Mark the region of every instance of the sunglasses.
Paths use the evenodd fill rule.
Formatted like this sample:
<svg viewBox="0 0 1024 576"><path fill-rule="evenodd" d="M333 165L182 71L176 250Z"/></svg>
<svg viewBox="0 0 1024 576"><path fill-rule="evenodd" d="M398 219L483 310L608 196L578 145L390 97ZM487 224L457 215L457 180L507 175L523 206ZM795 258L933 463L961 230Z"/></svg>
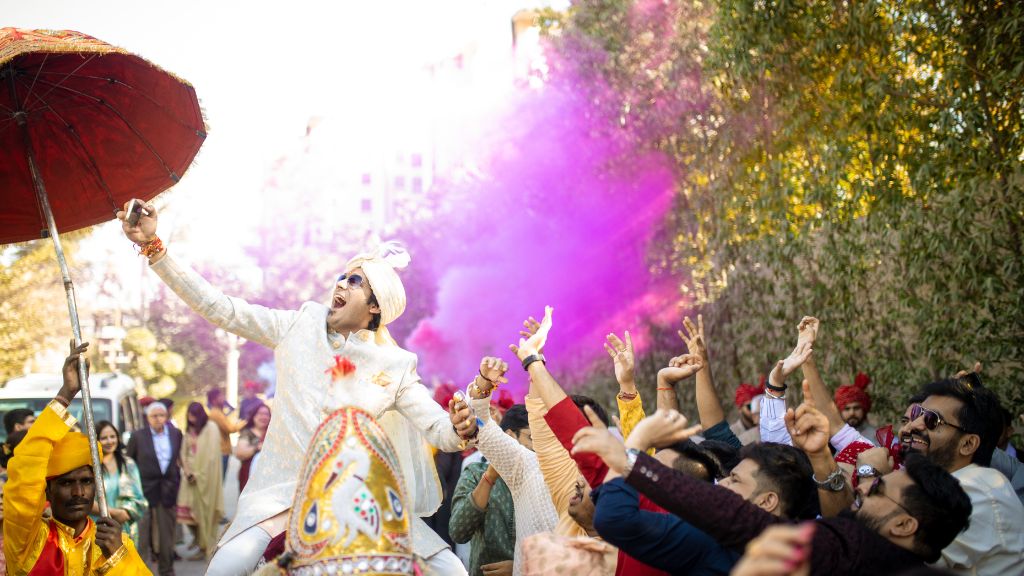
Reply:
<svg viewBox="0 0 1024 576"><path fill-rule="evenodd" d="M342 288L360 289L365 283L365 279L361 276L357 274L342 274L337 278L337 284Z"/></svg>
<svg viewBox="0 0 1024 576"><path fill-rule="evenodd" d="M884 497L892 502L908 514L913 515L904 505L887 495L881 491L884 486L882 476L876 476L870 486L866 495L867 497L878 496ZM855 506L858 510L862 507L865 496L859 491L855 491L854 496Z"/></svg>
<svg viewBox="0 0 1024 576"><path fill-rule="evenodd" d="M945 424L962 432L967 433L965 429L959 426L946 421L940 414L932 410L925 408L919 404L915 404L911 406L910 417L910 422L914 422L923 417L924 426L930 431L934 431L939 425Z"/></svg>

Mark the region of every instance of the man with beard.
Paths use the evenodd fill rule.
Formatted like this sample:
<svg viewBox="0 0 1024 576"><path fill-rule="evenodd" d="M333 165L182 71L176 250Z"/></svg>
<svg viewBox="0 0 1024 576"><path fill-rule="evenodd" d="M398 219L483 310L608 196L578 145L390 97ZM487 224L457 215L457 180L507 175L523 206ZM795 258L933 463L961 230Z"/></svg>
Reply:
<svg viewBox="0 0 1024 576"><path fill-rule="evenodd" d="M834 395L834 400L843 420L871 442L876 443L875 434L876 428L870 425L867 418L871 408L872 400L866 389L871 381L869 375L858 372L852 385L845 385L837 388Z"/></svg>
<svg viewBox="0 0 1024 576"><path fill-rule="evenodd" d="M900 431L901 448L908 454L919 453L954 476L971 499L973 507L969 528L942 551L941 565L962 574L1024 574L1024 508L1005 475L989 467L1002 429L998 398L981 384L980 377L972 373L961 378L942 380L927 385L918 396L922 401L909 407L909 420Z"/></svg>
<svg viewBox="0 0 1024 576"><path fill-rule="evenodd" d="M80 389L78 363L87 350L87 342L77 347L71 342L71 353L64 363L62 387L28 430L22 442L16 447L9 467L10 479L3 491L3 541L8 573L14 575L37 574L60 574L68 576L92 575L147 574L147 570L127 534L123 533L119 523L110 518L101 518L94 523L89 516L97 488L92 468L89 442L86 436L71 429L78 421L66 410ZM48 501L53 518L42 518Z"/></svg>
<svg viewBox="0 0 1024 576"><path fill-rule="evenodd" d="M939 559L941 552L967 524L971 508L969 499L954 477L925 458L913 455L907 459L905 468L860 486L852 508L839 517L814 520L815 529L810 548L810 573L834 576L898 573ZM628 450L615 438L603 431L591 427L577 434L575 451L596 453L629 484L665 508L716 539L721 545L740 552L767 527L785 520L763 509L733 490L709 484L666 466L641 450L648 446L635 446ZM660 437L678 439L678 431L686 429L686 419L681 416L660 427ZM808 433L790 412L787 416L787 424L794 439ZM828 430L826 418L823 428L814 427L814 441L827 449Z"/></svg>

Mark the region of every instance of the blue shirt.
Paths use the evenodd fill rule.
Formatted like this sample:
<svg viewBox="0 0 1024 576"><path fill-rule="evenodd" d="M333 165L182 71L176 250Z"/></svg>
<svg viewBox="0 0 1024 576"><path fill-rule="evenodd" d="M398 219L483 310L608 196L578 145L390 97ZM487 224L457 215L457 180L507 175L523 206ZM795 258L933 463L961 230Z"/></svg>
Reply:
<svg viewBox="0 0 1024 576"><path fill-rule="evenodd" d="M156 455L161 472L165 474L171 460L171 443L168 429L165 424L162 433L158 433L151 428L151 432L153 440Z"/></svg>
<svg viewBox="0 0 1024 576"><path fill-rule="evenodd" d="M638 491L621 478L617 478L598 487L591 494L595 507L594 526L601 537L630 556L653 567L677 575L707 576L728 574L741 555L723 547L707 534L672 514L640 510Z"/></svg>
<svg viewBox="0 0 1024 576"><path fill-rule="evenodd" d="M742 448L742 444L734 432L730 428L729 424L724 419L713 426L703 431L702 435L704 436L705 440L714 440L724 442L738 449Z"/></svg>

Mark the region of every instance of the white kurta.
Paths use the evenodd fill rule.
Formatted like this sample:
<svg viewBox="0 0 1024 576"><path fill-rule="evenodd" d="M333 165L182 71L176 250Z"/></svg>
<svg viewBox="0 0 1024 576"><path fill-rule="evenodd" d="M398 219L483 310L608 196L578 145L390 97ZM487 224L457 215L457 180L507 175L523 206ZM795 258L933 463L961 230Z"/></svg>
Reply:
<svg viewBox="0 0 1024 576"><path fill-rule="evenodd" d="M512 576L522 575L523 557L523 545L528 537L536 534L553 533L557 527L558 517L536 453L529 449L501 430L498 424L489 419L489 398L470 400L476 414L484 423L478 434L477 445L479 450L506 483L512 496L515 513L516 538Z"/></svg>
<svg viewBox="0 0 1024 576"><path fill-rule="evenodd" d="M957 574L984 576L1003 576L1024 574L1024 508L1013 490L1009 481L1002 473L987 467L971 464L952 473L971 500L972 510L968 528L957 535L956 539L942 551L942 557L934 566L947 569Z"/></svg>
<svg viewBox="0 0 1024 576"><path fill-rule="evenodd" d="M324 417L344 405L362 408L380 420L388 410L396 410L432 444L444 451L459 451L460 440L445 411L434 400L417 375L417 356L395 345L378 345L371 332L364 330L333 341L327 336L326 321L329 309L322 304L307 302L297 311L274 310L225 295L191 269L174 261L168 253L151 267L165 283L197 313L223 329L273 349L278 374L272 419L261 451L259 473L251 477L238 501L236 517L222 538L222 545L247 529L290 508L308 443ZM439 486L430 453L420 438L392 439L399 454L412 510L424 516L433 512L423 507L423 500L431 501ZM447 547L443 540L416 516L411 526L414 553L426 559ZM356 367L355 373L336 381L327 373L339 355L350 360ZM416 506L417 480L419 489L429 491Z"/></svg>

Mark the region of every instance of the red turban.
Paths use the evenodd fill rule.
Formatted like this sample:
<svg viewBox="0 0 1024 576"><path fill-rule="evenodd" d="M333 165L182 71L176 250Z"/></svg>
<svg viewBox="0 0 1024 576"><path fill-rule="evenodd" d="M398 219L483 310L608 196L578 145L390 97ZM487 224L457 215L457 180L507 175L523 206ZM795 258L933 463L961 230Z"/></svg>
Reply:
<svg viewBox="0 0 1024 576"><path fill-rule="evenodd" d="M449 402L453 397L454 393L459 389L453 384L449 382L447 383L442 383L437 386L434 391L434 400L446 410L448 410Z"/></svg>
<svg viewBox="0 0 1024 576"><path fill-rule="evenodd" d="M492 401L503 413L514 405L515 401L511 393L508 390L502 389L497 391L496 397L492 397Z"/></svg>
<svg viewBox="0 0 1024 576"><path fill-rule="evenodd" d="M860 403L865 412L870 412L871 406L871 399L866 390L871 381L868 375L861 372L857 374L853 385L840 386L835 392L834 399L838 409L842 411L847 404L851 402L855 402Z"/></svg>
<svg viewBox="0 0 1024 576"><path fill-rule="evenodd" d="M759 395L763 394L763 389L747 383L743 383L736 389L735 396L735 404L737 407L741 407L750 403L752 399Z"/></svg>

